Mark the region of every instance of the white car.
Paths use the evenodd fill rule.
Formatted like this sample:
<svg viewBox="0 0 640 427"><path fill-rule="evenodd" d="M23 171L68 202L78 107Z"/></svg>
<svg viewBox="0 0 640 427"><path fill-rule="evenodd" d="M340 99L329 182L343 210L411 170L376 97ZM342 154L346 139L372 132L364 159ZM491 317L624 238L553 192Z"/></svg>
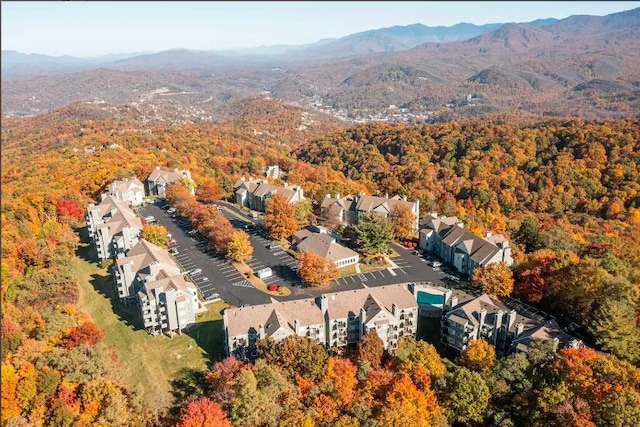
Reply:
<svg viewBox="0 0 640 427"><path fill-rule="evenodd" d="M437 261L432 261L430 264L432 267L437 268L441 266L442 264L441 262Z"/></svg>
<svg viewBox="0 0 640 427"><path fill-rule="evenodd" d="M202 282L206 282L210 280L209 279L208 277L202 277L201 280Z"/></svg>
<svg viewBox="0 0 640 427"><path fill-rule="evenodd" d="M195 275L203 273L201 272L203 271L199 268L193 270L189 273L192 275Z"/></svg>

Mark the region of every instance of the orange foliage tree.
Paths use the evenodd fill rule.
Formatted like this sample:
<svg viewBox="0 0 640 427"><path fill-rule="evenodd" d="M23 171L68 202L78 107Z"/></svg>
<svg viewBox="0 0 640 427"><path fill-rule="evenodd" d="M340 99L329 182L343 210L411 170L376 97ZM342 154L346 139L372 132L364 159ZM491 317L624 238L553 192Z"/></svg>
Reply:
<svg viewBox="0 0 640 427"><path fill-rule="evenodd" d="M509 296L513 290L514 284L514 280L512 271L506 263L501 262L499 263L494 263L487 266L474 269L471 280L474 285L486 293L497 296Z"/></svg>
<svg viewBox="0 0 640 427"><path fill-rule="evenodd" d="M271 196L266 202L265 224L267 228L270 238L274 240L283 240L289 238L290 235L298 229L298 224L295 217L295 207L287 201L283 195L276 193Z"/></svg>
<svg viewBox="0 0 640 427"><path fill-rule="evenodd" d="M495 349L491 344L484 340L470 340L466 348L465 348L456 359L456 363L472 370L479 371L493 368L496 362L496 354Z"/></svg>
<svg viewBox="0 0 640 427"><path fill-rule="evenodd" d="M332 260L322 257L313 251L298 254L298 273L306 283L316 286L324 285L333 280L339 277L340 274L336 265Z"/></svg>

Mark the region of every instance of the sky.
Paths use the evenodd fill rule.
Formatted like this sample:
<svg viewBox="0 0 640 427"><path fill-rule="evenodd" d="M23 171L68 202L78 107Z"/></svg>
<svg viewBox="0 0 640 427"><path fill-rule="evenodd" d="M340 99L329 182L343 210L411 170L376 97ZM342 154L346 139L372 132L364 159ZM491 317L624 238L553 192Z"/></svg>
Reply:
<svg viewBox="0 0 640 427"><path fill-rule="evenodd" d="M560 19L573 15L604 15L640 7L640 1L594 2L581 1L549 2L394 2L388 1L336 2L310 1L302 2L189 2L167 1L132 2L82 1L13 2L1 1L1 50L15 50L25 53L36 53L57 56L66 55L86 57L117 53L160 51L178 48L201 50L217 50L285 44L290 45L306 44L329 38L337 38L363 31L397 25L408 25L418 23L430 26L449 26L462 22L481 24L501 22L524 22L551 17Z"/></svg>

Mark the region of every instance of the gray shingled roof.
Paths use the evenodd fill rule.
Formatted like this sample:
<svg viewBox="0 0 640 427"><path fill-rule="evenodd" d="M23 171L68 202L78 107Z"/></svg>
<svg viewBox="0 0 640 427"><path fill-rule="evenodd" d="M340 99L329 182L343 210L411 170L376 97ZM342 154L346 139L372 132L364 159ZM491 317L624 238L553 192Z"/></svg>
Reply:
<svg viewBox="0 0 640 427"><path fill-rule="evenodd" d="M315 252L322 257L337 261L358 256L358 253L335 242L333 238L327 234L321 233L312 233L301 240L296 246L297 251L302 253Z"/></svg>

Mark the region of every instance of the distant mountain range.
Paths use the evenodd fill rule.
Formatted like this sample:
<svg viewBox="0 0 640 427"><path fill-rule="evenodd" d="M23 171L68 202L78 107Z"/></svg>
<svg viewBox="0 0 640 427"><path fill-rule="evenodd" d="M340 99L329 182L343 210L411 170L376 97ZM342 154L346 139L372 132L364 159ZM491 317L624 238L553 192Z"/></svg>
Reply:
<svg viewBox="0 0 640 427"><path fill-rule="evenodd" d="M519 24L514 23L477 25L463 23L448 27L430 27L418 24L372 30L302 46L273 46L231 51L197 51L185 49L108 56L95 58L51 57L43 55L27 55L12 51L2 51L2 114L38 114L78 101L115 103L166 102L212 110L242 97L266 95L291 102L336 110L381 110L394 106L430 114L477 114L488 111L514 109L549 115L584 115L598 117L637 114L640 110L640 12L639 8L602 17L577 15L560 20L550 18Z"/></svg>
<svg viewBox="0 0 640 427"><path fill-rule="evenodd" d="M66 56L52 56L37 54L26 54L11 50L2 50L2 78L14 78L28 76L79 71L102 67L124 70L131 69L171 69L188 67L194 69L240 65L251 63L278 63L289 60L301 61L319 59L338 58L348 56L406 50L427 42L447 42L464 40L499 29L504 24L498 23L477 26L469 23L462 23L449 27L440 26L434 27L417 24L377 29L353 34L339 39L325 39L308 45L289 45L265 46L244 49L199 51L187 49L176 49L159 52L148 52L113 54L89 58ZM528 23L529 25L539 27L553 23L557 19L549 18Z"/></svg>

